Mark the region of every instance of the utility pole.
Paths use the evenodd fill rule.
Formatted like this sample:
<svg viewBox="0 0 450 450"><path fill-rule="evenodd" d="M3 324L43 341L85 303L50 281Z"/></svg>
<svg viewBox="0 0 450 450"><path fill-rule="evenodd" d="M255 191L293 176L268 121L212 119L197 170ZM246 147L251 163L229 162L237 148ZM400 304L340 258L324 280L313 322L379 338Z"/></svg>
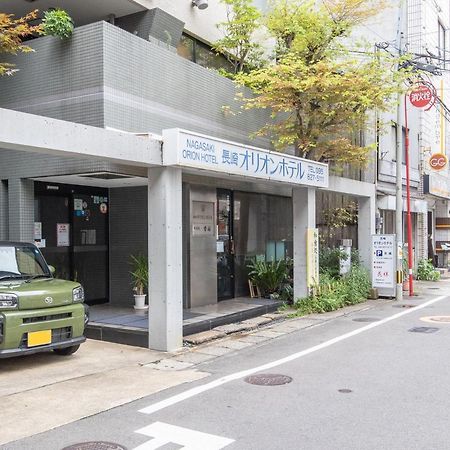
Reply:
<svg viewBox="0 0 450 450"><path fill-rule="evenodd" d="M402 143L401 108L402 96L399 92L397 99L396 136L396 204L395 221L397 262L396 267L396 300L400 302L403 298L403 217L402 164L403 160L402 149ZM399 8L397 43L399 58L402 54L403 36L402 28L404 10L403 9L404 2L407 9L407 2L400 1Z"/></svg>

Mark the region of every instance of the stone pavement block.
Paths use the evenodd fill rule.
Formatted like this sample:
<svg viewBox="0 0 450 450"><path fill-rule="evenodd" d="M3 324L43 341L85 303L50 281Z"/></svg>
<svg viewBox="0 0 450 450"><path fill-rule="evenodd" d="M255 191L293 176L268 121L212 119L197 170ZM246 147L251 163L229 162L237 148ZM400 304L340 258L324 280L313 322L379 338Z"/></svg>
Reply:
<svg viewBox="0 0 450 450"><path fill-rule="evenodd" d="M272 319L267 317L261 316L262 317L258 317L246 320L241 323L244 324L250 327L256 328L263 325L270 323L273 321Z"/></svg>
<svg viewBox="0 0 450 450"><path fill-rule="evenodd" d="M239 322L241 323L237 323L229 324L225 325L214 328L214 330L227 334L230 334L239 332L252 330L257 328L257 325L253 325L244 323L245 322Z"/></svg>
<svg viewBox="0 0 450 450"><path fill-rule="evenodd" d="M196 351L191 351L193 352L188 352L174 358L178 361L190 363L194 364L198 364L212 359L216 356L212 355L206 354Z"/></svg>
<svg viewBox="0 0 450 450"><path fill-rule="evenodd" d="M291 320L278 325L274 325L272 329L276 331L280 330L281 332L286 326L286 329L298 330L308 328L315 325L322 323L322 320L301 318L302 319L293 319Z"/></svg>
<svg viewBox="0 0 450 450"><path fill-rule="evenodd" d="M211 341L217 339L224 337L226 333L215 329L215 330L206 331L199 333L194 334L184 337L184 341L190 344L196 345Z"/></svg>
<svg viewBox="0 0 450 450"><path fill-rule="evenodd" d="M221 341L219 346L223 347L238 350L254 345L253 344L252 342L244 342L240 340L232 339L234 340L229 340Z"/></svg>
<svg viewBox="0 0 450 450"><path fill-rule="evenodd" d="M268 338L272 338L280 336L285 334L286 333L276 331L271 329L265 329L254 333L253 335L256 336L260 336Z"/></svg>
<svg viewBox="0 0 450 450"><path fill-rule="evenodd" d="M232 351L233 351L233 349L216 345L209 345L211 346L206 346L201 348L201 352L208 355L219 356L221 356Z"/></svg>
<svg viewBox="0 0 450 450"><path fill-rule="evenodd" d="M194 364L190 362L179 361L175 359L162 359L162 360L148 364L143 366L146 367L158 370L166 370L170 371L177 370L183 370L190 367Z"/></svg>
<svg viewBox="0 0 450 450"><path fill-rule="evenodd" d="M240 342L259 343L267 340L267 337L261 336L249 335L245 335L247 336L241 336L239 339Z"/></svg>

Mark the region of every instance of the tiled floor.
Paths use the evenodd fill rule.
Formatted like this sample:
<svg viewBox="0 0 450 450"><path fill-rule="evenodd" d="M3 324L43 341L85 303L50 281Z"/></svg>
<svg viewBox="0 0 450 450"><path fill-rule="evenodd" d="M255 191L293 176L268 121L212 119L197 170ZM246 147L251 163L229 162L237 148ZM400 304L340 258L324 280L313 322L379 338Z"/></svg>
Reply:
<svg viewBox="0 0 450 450"><path fill-rule="evenodd" d="M183 326L196 324L200 325L203 322L213 322L214 320L236 315L240 313L248 312L254 309L266 306L278 305L279 302L268 299L254 299L243 297L222 301L214 304L183 310ZM148 311L136 311L132 308L113 307L107 304L102 305L95 305L90 307L90 323L103 324L130 327L141 329L148 329Z"/></svg>

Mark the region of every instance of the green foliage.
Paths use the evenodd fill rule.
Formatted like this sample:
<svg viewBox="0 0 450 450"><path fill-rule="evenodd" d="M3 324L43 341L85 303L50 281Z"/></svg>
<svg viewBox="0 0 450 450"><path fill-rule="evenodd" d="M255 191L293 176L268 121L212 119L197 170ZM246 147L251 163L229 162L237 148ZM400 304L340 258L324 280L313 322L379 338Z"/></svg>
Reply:
<svg viewBox="0 0 450 450"><path fill-rule="evenodd" d="M51 9L45 12L44 13L44 17L42 21L42 29L41 34L45 35L49 35L56 36L62 39L68 38L72 35L74 28L74 24L72 18L62 9L57 8L55 9Z"/></svg>
<svg viewBox="0 0 450 450"><path fill-rule="evenodd" d="M319 269L320 275L327 275L334 279L339 278L340 268L340 259L346 260L348 256L347 254L338 248L323 247L319 247Z"/></svg>
<svg viewBox="0 0 450 450"><path fill-rule="evenodd" d="M29 23L37 18L37 10L35 10L17 19L11 14L0 13L0 54L6 54L15 55L19 53L33 52L32 48L22 43L22 40L27 37L35 34L41 31L41 25L35 25L31 26ZM12 75L19 69L16 69L14 64L0 61L0 76L5 75Z"/></svg>
<svg viewBox="0 0 450 450"><path fill-rule="evenodd" d="M226 6L227 14L227 20L217 25L218 29L223 32L223 37L214 44L213 49L227 58L233 68L233 74L226 74L232 79L234 74L244 70L244 69L257 67L261 65L262 52L262 46L251 38L258 29L260 25L261 14L258 9L253 5L252 0L220 0Z"/></svg>
<svg viewBox="0 0 450 450"><path fill-rule="evenodd" d="M249 271L249 279L258 286L263 296L275 295L280 296L287 299L292 292L288 285L291 283L292 260L286 260L282 260L266 262L257 260L252 262L248 265Z"/></svg>
<svg viewBox="0 0 450 450"><path fill-rule="evenodd" d="M144 295L144 289L148 287L148 278L149 274L148 259L145 255L130 255L130 263L132 267L132 271L129 273L132 275L135 293L139 295Z"/></svg>
<svg viewBox="0 0 450 450"><path fill-rule="evenodd" d="M440 272L434 268L433 264L431 259L421 259L418 264L417 271L417 279L425 281L436 281L440 279Z"/></svg>
<svg viewBox="0 0 450 450"><path fill-rule="evenodd" d="M298 300L295 304L299 315L304 315L314 313L321 313L335 310L350 305L356 304L366 300L371 286L369 275L365 269L357 266L353 266L347 276L341 279L336 279L327 274L322 274L319 285L315 287L314 294L309 297Z"/></svg>
<svg viewBox="0 0 450 450"><path fill-rule="evenodd" d="M344 228L348 226L357 224L358 218L358 205L354 202L350 202L344 207L338 207L326 209L323 213L325 222L326 225L331 228Z"/></svg>
<svg viewBox="0 0 450 450"><path fill-rule="evenodd" d="M403 82L407 76L406 70L394 71L397 60L391 56L378 53L358 45L356 50L345 48L344 41L355 27L369 17L379 12L383 4L383 0L326 0L319 2L300 0L273 0L269 5L268 11L261 19L266 33L275 45L274 54L256 67L249 63L249 52L233 50L232 45L217 48L218 52L228 50L239 63L240 69L235 77L236 85L249 87L253 95L236 94L243 104L243 109L266 109L271 111L273 119L254 134L258 136L268 136L279 151L293 147L297 156L334 163L337 167L349 163L364 167L374 147L354 142L353 136L361 130L371 129L367 117L369 110L388 111L394 106L396 94L404 91ZM243 22L238 34L232 27L224 28L226 38L248 46L253 40L256 22L251 22L251 26ZM227 4L235 7L249 1L237 0L226 0ZM247 65L247 70L241 69Z"/></svg>

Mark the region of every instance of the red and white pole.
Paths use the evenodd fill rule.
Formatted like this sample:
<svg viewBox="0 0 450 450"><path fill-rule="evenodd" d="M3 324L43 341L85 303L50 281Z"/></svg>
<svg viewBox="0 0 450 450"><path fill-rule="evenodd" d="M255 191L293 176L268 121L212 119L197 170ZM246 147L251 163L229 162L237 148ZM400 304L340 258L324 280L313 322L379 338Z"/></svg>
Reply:
<svg viewBox="0 0 450 450"><path fill-rule="evenodd" d="M407 99L405 94L404 108L405 118L405 153L406 175L406 185L407 207L407 231L408 253L408 268L409 290L409 296L414 296L413 283L413 259L412 236L411 209L410 206L410 180L409 147L408 118L407 109Z"/></svg>

